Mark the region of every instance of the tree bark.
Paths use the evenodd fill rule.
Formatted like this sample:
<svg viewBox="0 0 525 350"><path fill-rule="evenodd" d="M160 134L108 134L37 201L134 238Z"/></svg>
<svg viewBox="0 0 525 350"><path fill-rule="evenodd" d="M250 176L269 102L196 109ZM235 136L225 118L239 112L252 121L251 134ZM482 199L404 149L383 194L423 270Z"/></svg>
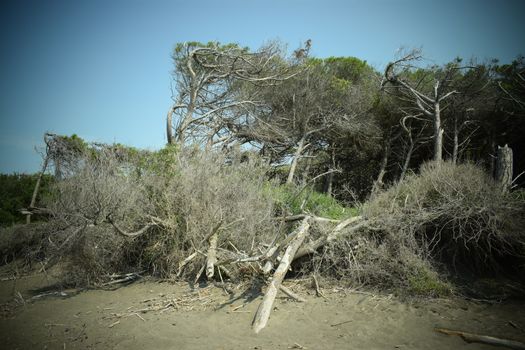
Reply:
<svg viewBox="0 0 525 350"><path fill-rule="evenodd" d="M262 301L257 311L252 324L252 328L256 334L265 327L269 319L269 318L275 298L283 280L297 251L303 242L309 229L309 217L306 217L303 221L294 240L287 247L281 259L281 261L273 276L272 280L269 285Z"/></svg>
<svg viewBox="0 0 525 350"><path fill-rule="evenodd" d="M495 179L500 185L503 192L508 192L512 186L513 174L513 153L511 148L506 145L503 147L499 147L498 145L496 164Z"/></svg>

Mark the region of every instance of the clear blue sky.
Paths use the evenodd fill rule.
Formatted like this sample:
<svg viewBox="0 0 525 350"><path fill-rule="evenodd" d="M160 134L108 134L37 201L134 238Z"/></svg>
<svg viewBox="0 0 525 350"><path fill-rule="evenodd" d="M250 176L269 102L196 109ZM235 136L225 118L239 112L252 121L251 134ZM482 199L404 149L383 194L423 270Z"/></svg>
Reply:
<svg viewBox="0 0 525 350"><path fill-rule="evenodd" d="M143 148L158 149L165 143L165 114L171 102L170 75L172 68L171 51L175 43L186 41L206 41L235 42L255 49L267 40L280 39L293 49L311 37L313 43L312 52L317 57L340 56L357 56L379 69L386 64L400 46L423 48L425 56L441 64L456 57L498 58L508 63L519 54L525 54L525 1L410 0L324 1L274 0L201 1L93 0L80 1L38 0L3 0L0 6L0 172L34 172L39 168L41 160L34 148L42 145L42 135L47 131L62 134L77 134L89 141L118 142Z"/></svg>

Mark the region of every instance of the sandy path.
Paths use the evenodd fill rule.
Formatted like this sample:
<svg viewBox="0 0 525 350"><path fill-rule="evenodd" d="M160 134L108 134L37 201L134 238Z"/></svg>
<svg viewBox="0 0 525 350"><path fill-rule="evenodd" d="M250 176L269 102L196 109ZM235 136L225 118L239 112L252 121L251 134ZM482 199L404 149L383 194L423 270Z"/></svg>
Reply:
<svg viewBox="0 0 525 350"><path fill-rule="evenodd" d="M28 303L10 312L5 312L0 320L1 348L10 349L210 349L290 349L303 347L312 349L495 349L491 346L465 343L461 338L438 334L433 331L434 327L450 328L525 341L525 332L512 326L509 321L521 328L525 325L525 310L523 302L490 305L457 300L440 300L407 304L391 298L344 292L327 292L327 299L306 295L308 303L297 303L285 298L278 298L267 328L256 336L251 330L250 325L260 298L235 311L234 308L244 303L244 298L233 300L219 288L209 287L192 293L186 285L150 282L137 283L114 291L91 290L66 298L52 297ZM46 284L42 277L22 282L5 281L0 283L0 297L3 302L13 298L13 290L20 290L27 299L29 294L24 288ZM163 311L132 314L138 309L167 305L171 300L178 309L170 307Z"/></svg>

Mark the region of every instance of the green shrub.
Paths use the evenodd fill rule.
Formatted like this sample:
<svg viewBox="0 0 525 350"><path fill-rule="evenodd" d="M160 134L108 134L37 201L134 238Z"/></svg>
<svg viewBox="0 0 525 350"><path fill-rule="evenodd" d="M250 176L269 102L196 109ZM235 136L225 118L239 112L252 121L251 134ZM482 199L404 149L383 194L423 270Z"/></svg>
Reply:
<svg viewBox="0 0 525 350"><path fill-rule="evenodd" d="M266 189L269 194L276 204L277 208L283 213L287 215L293 215L305 212L318 216L334 219L341 219L357 215L359 211L355 208L348 208L343 206L334 198L323 193L317 192L310 188L303 188L292 185L284 185L276 186L269 184Z"/></svg>

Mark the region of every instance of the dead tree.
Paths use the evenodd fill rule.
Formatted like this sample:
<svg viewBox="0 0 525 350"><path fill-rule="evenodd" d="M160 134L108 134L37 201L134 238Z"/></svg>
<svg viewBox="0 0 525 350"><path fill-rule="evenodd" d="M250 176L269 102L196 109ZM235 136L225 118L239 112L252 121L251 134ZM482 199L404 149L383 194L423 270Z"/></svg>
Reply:
<svg viewBox="0 0 525 350"><path fill-rule="evenodd" d="M411 63L420 60L422 57L419 51L413 50L400 59L388 64L385 70L382 85L384 87L388 85L394 88L401 93L402 98L414 104L416 108L431 120L433 125L434 153L434 161L442 161L443 139L442 114L443 102L451 96L459 92L455 90L450 90L450 79L452 78L453 72L460 68L455 64L445 68L445 72L439 77L435 75L431 91L425 92L421 87L423 79L417 82L412 82L402 77L399 73L408 72L412 68Z"/></svg>
<svg viewBox="0 0 525 350"><path fill-rule="evenodd" d="M278 45L272 44L266 46L256 52L250 52L246 49L234 44L222 45L215 43L204 44L194 43L184 43L177 46L173 55L175 66L176 92L175 103L168 111L166 119L167 140L169 144L183 144L190 138L211 145L231 138L231 132L230 125L238 123L240 116L245 115L249 109L260 105L260 101L252 89L245 89L241 92L242 85L247 83L259 86L275 85L295 75L293 67L286 62Z"/></svg>

